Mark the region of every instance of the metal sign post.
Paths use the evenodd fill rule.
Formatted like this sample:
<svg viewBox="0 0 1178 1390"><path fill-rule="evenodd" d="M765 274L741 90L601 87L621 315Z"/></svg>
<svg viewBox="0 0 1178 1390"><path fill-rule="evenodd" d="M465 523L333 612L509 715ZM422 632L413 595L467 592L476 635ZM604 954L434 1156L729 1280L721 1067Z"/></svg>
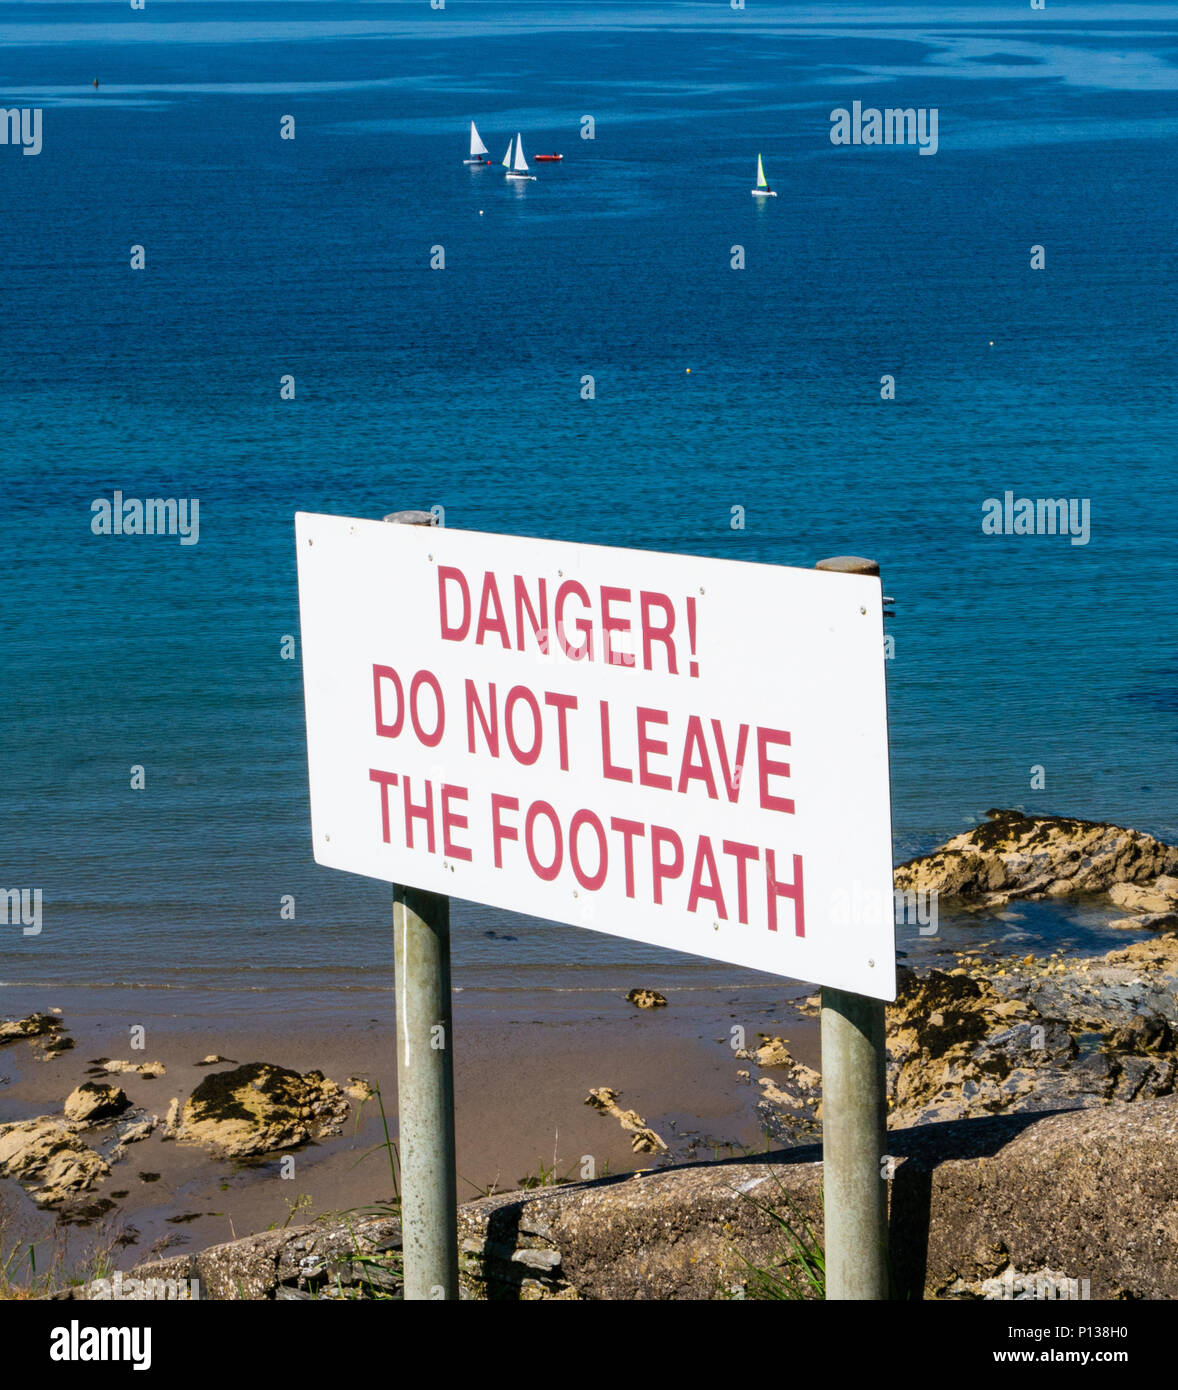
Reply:
<svg viewBox="0 0 1178 1390"><path fill-rule="evenodd" d="M401 1205L405 1300L458 1298L457 1213L450 961L449 898L395 885L393 910L398 1072L398 1132L402 1182Z"/></svg>
<svg viewBox="0 0 1178 1390"><path fill-rule="evenodd" d="M887 1188L883 1166L886 1144L886 1094L885 1003L881 1000L825 986L821 990L821 1062L823 1097L823 1162L826 1299L834 1300L884 1300L888 1299ZM878 563L857 557L841 556L820 561L815 568L858 574L879 575Z"/></svg>
<svg viewBox="0 0 1178 1390"><path fill-rule="evenodd" d="M458 1299L457 1210L450 959L449 900L447 896L394 884L393 911L398 1077L398 1133L401 1175L401 1210L405 1300ZM397 524L431 525L430 513L411 511L391 514L383 519Z"/></svg>

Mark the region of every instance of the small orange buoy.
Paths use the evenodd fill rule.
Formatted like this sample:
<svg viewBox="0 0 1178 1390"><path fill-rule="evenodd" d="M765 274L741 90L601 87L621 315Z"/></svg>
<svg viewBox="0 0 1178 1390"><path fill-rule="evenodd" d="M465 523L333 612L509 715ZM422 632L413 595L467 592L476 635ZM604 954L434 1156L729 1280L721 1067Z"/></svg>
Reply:
<svg viewBox="0 0 1178 1390"><path fill-rule="evenodd" d="M692 369L689 367L685 369L685 370L687 374L690 374Z"/></svg>

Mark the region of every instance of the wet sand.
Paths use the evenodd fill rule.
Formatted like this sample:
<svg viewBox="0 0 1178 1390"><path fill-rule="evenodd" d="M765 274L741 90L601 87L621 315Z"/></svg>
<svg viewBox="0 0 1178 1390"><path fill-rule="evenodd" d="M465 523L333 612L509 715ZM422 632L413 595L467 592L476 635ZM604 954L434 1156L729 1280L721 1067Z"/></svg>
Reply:
<svg viewBox="0 0 1178 1390"><path fill-rule="evenodd" d="M454 999L457 1157L460 1201L494 1186L505 1191L547 1168L572 1179L763 1148L767 1139L755 1110L757 1068L733 1054L731 1028L741 1027L751 1047L758 1032L784 1035L798 1060L817 1066L817 1025L789 1005L810 991L784 980L781 987L667 990L668 1008L638 1010L619 991L458 992ZM55 1240L64 1244L67 1265L120 1237L128 1242L116 1256L117 1268L128 1269L154 1250L187 1251L268 1228L381 1202L396 1195L376 1099L353 1105L343 1132L293 1150L294 1174L283 1178L282 1154L235 1162L162 1138L159 1131L130 1147L86 1198L112 1200L113 1209L87 1226L60 1227L52 1213L39 1211L13 1180L0 1181L0 1197L7 1212L4 1242L38 1240L43 1252ZM0 1049L0 1122L59 1112L67 1094L91 1075L96 1057L163 1062L168 1073L153 1080L130 1074L110 1078L131 1100L162 1120L173 1097L185 1098L213 1068L195 1064L215 1052L240 1063L266 1061L300 1071L318 1069L338 1083L359 1075L381 1088L392 1134L396 1137L395 1031L390 998L366 996L360 1012L276 1010L269 999L252 1027L227 1016L211 1022L133 990L116 999L104 995L99 1016L92 991L36 987L5 994L6 1016L58 1007L76 1048L46 1062L23 1040ZM670 1146L666 1158L632 1152L629 1137L615 1121L583 1103L591 1087L615 1088L621 1107L635 1110ZM146 1050L129 1050L130 1024L146 1026ZM82 1136L95 1143L100 1130Z"/></svg>

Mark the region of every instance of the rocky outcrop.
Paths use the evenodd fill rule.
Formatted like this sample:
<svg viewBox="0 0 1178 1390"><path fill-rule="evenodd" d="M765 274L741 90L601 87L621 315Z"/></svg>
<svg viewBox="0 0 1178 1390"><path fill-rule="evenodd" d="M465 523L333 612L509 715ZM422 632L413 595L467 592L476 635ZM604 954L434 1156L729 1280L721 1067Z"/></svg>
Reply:
<svg viewBox="0 0 1178 1390"><path fill-rule="evenodd" d="M592 1089L584 1102L602 1113L617 1119L623 1129L630 1132L632 1148L635 1153L665 1153L668 1147L664 1140L652 1129L646 1126L642 1117L632 1110L623 1110L616 1103L617 1091L606 1086Z"/></svg>
<svg viewBox="0 0 1178 1390"><path fill-rule="evenodd" d="M102 1156L80 1140L72 1127L58 1117L43 1116L30 1120L0 1125L0 1176L19 1179L36 1203L45 1207L56 1206L73 1196L90 1188L111 1170Z"/></svg>
<svg viewBox="0 0 1178 1390"><path fill-rule="evenodd" d="M120 1088L89 1081L77 1087L66 1099L64 1109L67 1120L84 1126L119 1115L129 1107L130 1101Z"/></svg>
<svg viewBox="0 0 1178 1390"><path fill-rule="evenodd" d="M794 1059L784 1038L759 1033L760 1043L756 1047L736 1050L735 1057L754 1063L760 1069L773 1071L774 1075L755 1078L761 1095L755 1106L762 1129L770 1136L780 1141L795 1143L820 1131L816 1120L821 1111L821 1077L818 1072ZM750 1072L742 1070L737 1073L742 1080L753 1081Z"/></svg>
<svg viewBox="0 0 1178 1390"><path fill-rule="evenodd" d="M62 1030L62 1024L58 1018L46 1013L33 1013L24 1018L0 1021L0 1045L26 1038L43 1037Z"/></svg>
<svg viewBox="0 0 1178 1390"><path fill-rule="evenodd" d="M1178 846L1167 845L1140 831L1067 817L1028 816L1014 810L990 810L986 823L955 837L933 853L896 867L893 886L900 892L935 893L942 899L959 899L965 906L999 906L1013 899L1032 899L1082 893L1107 893L1117 884L1155 888L1158 880L1174 879L1178 872ZM1163 890L1158 893L1156 911L1175 911L1178 901Z"/></svg>
<svg viewBox="0 0 1178 1390"><path fill-rule="evenodd" d="M75 1046L74 1040L65 1034L61 1020L54 1015L60 1011L52 1013L33 1013L24 1018L0 1021L0 1045L27 1039L34 1044L36 1060L43 1061L50 1060Z"/></svg>
<svg viewBox="0 0 1178 1390"><path fill-rule="evenodd" d="M180 1142L202 1145L228 1157L241 1157L296 1146L326 1133L336 1133L349 1111L349 1102L340 1087L315 1070L304 1074L266 1063L250 1063L228 1072L211 1073L196 1087L181 1110L174 1137Z"/></svg>
<svg viewBox="0 0 1178 1390"><path fill-rule="evenodd" d="M898 1126L1004 1112L1073 1108L1169 1095L1178 1085L1178 937L1164 936L1098 957L1069 962L1057 957L1026 957L1017 963L978 963L920 976L901 970L897 1000L888 1009L888 1085L890 1124Z"/></svg>
<svg viewBox="0 0 1178 1390"><path fill-rule="evenodd" d="M1046 958L983 960L974 952L961 952L954 968L917 973L900 968L896 1001L887 1007L887 1080L890 1124L895 1127L1005 1113L1065 1109L1166 1096L1178 1088L1178 935L1161 935L1097 957L1068 959L1058 952ZM756 1108L764 1128L777 1140L797 1142L816 1132L820 1114L821 1075L793 1061L784 1039L763 1036L760 1046L736 1054L770 1071L755 1079L762 1092Z"/></svg>

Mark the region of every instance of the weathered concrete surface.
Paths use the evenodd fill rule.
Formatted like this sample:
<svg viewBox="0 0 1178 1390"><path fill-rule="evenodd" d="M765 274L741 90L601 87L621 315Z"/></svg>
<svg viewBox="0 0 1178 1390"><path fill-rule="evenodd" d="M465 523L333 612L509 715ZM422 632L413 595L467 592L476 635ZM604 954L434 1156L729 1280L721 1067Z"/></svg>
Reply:
<svg viewBox="0 0 1178 1390"><path fill-rule="evenodd" d="M399 1221L394 1217L369 1216L338 1223L271 1231L211 1247L199 1253L165 1257L138 1265L132 1273L136 1279L199 1281L199 1299L226 1300L260 1300L319 1296L322 1291L367 1282L386 1293L400 1288L399 1257L401 1238ZM64 1291L58 1297L88 1298L88 1285ZM390 1267L386 1276L376 1261L384 1257Z"/></svg>
<svg viewBox="0 0 1178 1390"><path fill-rule="evenodd" d="M893 1136L892 1147L907 1154L892 1189L893 1260L905 1286L935 1298L949 1295L961 1281L976 1286L1010 1268L1024 1273L1049 1270L1090 1282L1091 1299L1173 1299L1178 1297L1178 1266L1172 1258L1178 1236L1178 1096L1105 1106L1035 1119L1028 1115L918 1128Z"/></svg>
<svg viewBox="0 0 1178 1390"><path fill-rule="evenodd" d="M1048 1115L1008 1115L911 1128L891 1133L891 1264L897 1297L982 1298L1010 1276L1087 1280L1091 1298L1178 1299L1178 1096ZM502 1194L462 1205L459 1212L463 1297L517 1300L572 1299L704 1299L740 1295L750 1276L745 1260L763 1268L779 1262L787 1243L769 1208L821 1231L821 1149L813 1147L746 1161L700 1164L587 1183ZM364 1291L357 1252L390 1257L378 1270L378 1290L395 1296L399 1227L392 1217L269 1232L201 1252L153 1261L131 1272L138 1278L198 1278L202 1297L256 1299L343 1296L334 1280Z"/></svg>
<svg viewBox="0 0 1178 1390"><path fill-rule="evenodd" d="M1030 899L1081 893L1107 893L1117 884L1148 885L1148 893L1122 895L1144 912L1148 902L1154 911L1173 911L1178 902L1165 888L1178 871L1178 846L1167 845L1140 831L1068 817L1028 816L1013 810L990 810L986 823L953 838L933 853L904 863L895 869L894 886L899 891L935 892L943 899L960 899L965 905L998 906L1018 897Z"/></svg>

